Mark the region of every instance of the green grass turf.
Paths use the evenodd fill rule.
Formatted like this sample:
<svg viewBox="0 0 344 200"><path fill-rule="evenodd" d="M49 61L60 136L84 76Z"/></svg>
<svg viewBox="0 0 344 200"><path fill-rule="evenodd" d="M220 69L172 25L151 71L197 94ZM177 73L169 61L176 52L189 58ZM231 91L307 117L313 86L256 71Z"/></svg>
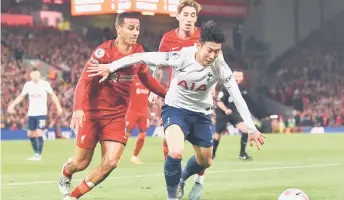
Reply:
<svg viewBox="0 0 344 200"><path fill-rule="evenodd" d="M202 199L207 200L277 200L278 195L287 188L298 188L306 192L311 200L344 200L344 134L320 135L303 135L267 135L266 143L260 152L248 146L248 153L253 157L255 161L241 161L237 158L238 154L240 137L236 136L224 137L220 144L218 153L213 165L207 172L205 186ZM2 148L1 156L2 162L2 200L59 200L63 199L59 193L57 184L62 164L74 153L75 140L59 140L57 141L46 141L44 149L44 156L42 161L29 161L25 159L33 154L28 141L19 141L1 142ZM163 173L163 162L161 148L161 140L157 138L147 138L140 158L146 163L138 166L129 162L135 142L135 137L128 144L118 169L114 170L108 179L82 198L86 200L105 200L109 199L128 200L144 199L145 200L166 199L165 185ZM98 148L92 163L86 171L74 175L74 187L99 161L100 154ZM191 145L186 142L186 149L183 165L192 153ZM193 178L189 178L186 187L186 197L193 184Z"/></svg>

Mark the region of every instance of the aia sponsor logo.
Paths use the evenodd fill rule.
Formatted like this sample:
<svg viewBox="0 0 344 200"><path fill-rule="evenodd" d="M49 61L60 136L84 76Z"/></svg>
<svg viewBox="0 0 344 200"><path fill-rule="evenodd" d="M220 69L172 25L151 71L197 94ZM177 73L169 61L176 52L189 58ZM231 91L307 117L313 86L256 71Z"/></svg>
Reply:
<svg viewBox="0 0 344 200"><path fill-rule="evenodd" d="M202 84L198 85L194 82L188 85L188 83L184 80L182 80L178 82L178 84L179 86L184 88L185 90L198 91L205 91L203 92L207 91L207 86L204 84Z"/></svg>

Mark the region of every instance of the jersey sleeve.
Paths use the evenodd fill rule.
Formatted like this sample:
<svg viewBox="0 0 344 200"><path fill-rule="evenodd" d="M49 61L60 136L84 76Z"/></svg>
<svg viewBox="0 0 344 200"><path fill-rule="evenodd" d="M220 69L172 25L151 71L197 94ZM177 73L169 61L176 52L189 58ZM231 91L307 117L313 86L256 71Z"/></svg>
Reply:
<svg viewBox="0 0 344 200"><path fill-rule="evenodd" d="M28 94L28 83L25 83L22 90L20 95L25 96Z"/></svg>
<svg viewBox="0 0 344 200"><path fill-rule="evenodd" d="M185 59L185 52L181 51L176 51L172 52L149 52L130 54L132 55L127 56L115 61L108 65L110 72L113 72L118 70L119 69L131 66L138 63L142 63L146 64L150 66L164 66L166 67L171 66L175 69L181 67Z"/></svg>
<svg viewBox="0 0 344 200"><path fill-rule="evenodd" d="M73 109L74 111L78 110L82 110L83 106L84 98L87 86L91 83L92 78L87 76L89 75L88 74L87 69L90 64L101 64L105 63L106 57L106 51L104 48L98 47L92 54L90 58L86 64L77 83L74 95L74 102Z"/></svg>
<svg viewBox="0 0 344 200"><path fill-rule="evenodd" d="M224 86L233 100L234 103L237 109L244 121L248 129L249 133L257 130L253 121L252 118L251 114L245 101L242 96L238 86L233 77L233 74L231 70L227 64L224 60L223 57L219 57L215 62L216 67L219 69L219 73L220 78L223 83Z"/></svg>
<svg viewBox="0 0 344 200"><path fill-rule="evenodd" d="M53 90L50 83L47 81L45 83L45 89L48 94L52 94L53 92Z"/></svg>

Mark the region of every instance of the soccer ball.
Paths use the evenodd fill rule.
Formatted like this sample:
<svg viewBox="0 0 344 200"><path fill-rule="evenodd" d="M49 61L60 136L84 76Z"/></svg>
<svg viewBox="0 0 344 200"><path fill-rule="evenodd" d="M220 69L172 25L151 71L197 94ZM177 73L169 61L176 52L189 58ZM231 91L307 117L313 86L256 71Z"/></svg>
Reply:
<svg viewBox="0 0 344 200"><path fill-rule="evenodd" d="M290 189L288 189L281 193L278 199L279 200L309 200L308 196L302 191L298 189L292 188Z"/></svg>

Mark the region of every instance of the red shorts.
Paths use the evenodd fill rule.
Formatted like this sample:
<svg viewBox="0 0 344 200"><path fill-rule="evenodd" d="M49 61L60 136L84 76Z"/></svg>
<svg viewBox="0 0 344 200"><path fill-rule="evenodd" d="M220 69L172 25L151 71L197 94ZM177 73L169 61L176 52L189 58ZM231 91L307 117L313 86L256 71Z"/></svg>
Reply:
<svg viewBox="0 0 344 200"><path fill-rule="evenodd" d="M148 127L148 116L147 118L148 113L140 113L128 112L126 118L126 127L128 131L132 131L137 123L140 132L146 132L146 131Z"/></svg>
<svg viewBox="0 0 344 200"><path fill-rule="evenodd" d="M125 145L128 139L125 135L125 117L121 117L114 119L85 119L85 120L81 129L77 135L77 146L81 148L88 149L95 148L98 141L115 141L121 143Z"/></svg>

